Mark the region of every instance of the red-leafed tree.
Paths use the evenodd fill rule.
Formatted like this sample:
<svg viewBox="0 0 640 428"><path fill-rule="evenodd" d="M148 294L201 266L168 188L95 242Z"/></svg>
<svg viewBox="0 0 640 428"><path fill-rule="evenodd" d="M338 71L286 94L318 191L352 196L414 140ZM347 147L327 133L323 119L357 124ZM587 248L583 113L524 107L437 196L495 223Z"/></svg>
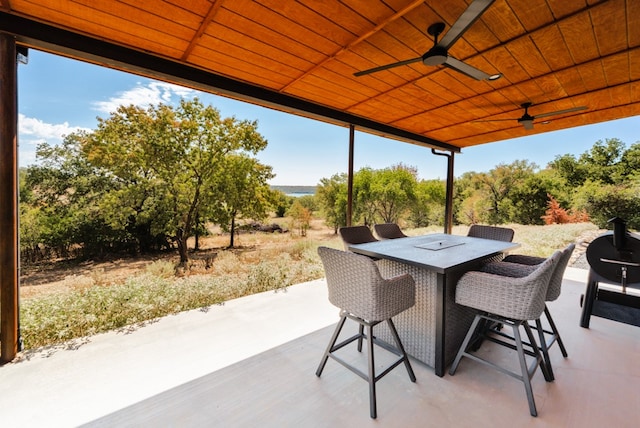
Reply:
<svg viewBox="0 0 640 428"><path fill-rule="evenodd" d="M561 207L560 204L552 195L548 194L549 200L547 204L548 207L545 214L542 218L547 225L551 224L555 224L576 223L589 221L589 215L584 211L580 211L574 212L568 211Z"/></svg>

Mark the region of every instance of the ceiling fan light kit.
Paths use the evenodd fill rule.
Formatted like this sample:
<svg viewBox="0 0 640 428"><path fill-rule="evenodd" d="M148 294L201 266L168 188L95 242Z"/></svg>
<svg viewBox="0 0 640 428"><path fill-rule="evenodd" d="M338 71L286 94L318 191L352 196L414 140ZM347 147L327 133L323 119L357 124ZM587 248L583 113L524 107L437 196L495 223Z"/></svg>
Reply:
<svg viewBox="0 0 640 428"><path fill-rule="evenodd" d="M528 130L533 129L533 118L531 117L527 118L522 118L518 119L518 122L522 124L524 128Z"/></svg>

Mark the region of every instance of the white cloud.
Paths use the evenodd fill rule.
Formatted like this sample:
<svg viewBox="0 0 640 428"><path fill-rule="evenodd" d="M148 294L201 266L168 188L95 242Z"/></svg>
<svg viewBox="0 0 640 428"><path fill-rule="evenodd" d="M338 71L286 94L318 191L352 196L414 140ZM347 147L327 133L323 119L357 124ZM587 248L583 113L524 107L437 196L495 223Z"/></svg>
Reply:
<svg viewBox="0 0 640 428"><path fill-rule="evenodd" d="M134 105L144 107L154 104L164 103L168 104L181 98L190 98L196 95L196 91L176 85L154 81L150 81L145 85L139 84L132 89L121 92L105 101L96 101L92 103L93 109L109 114L117 110L120 105ZM19 113L18 124L20 151L20 166L31 164L35 162L35 150L37 145L45 142L52 145L60 144L66 135L82 130L90 132L90 129L72 126L67 122L55 124L45 122L36 118L29 117Z"/></svg>
<svg viewBox="0 0 640 428"><path fill-rule="evenodd" d="M28 165L35 162L35 149L38 144L46 142L53 145L61 143L65 136L78 131L90 131L89 129L75 126L70 126L68 122L57 124L47 123L39 119L28 117L23 114L19 114L18 121L18 127L19 156L20 166Z"/></svg>
<svg viewBox="0 0 640 428"><path fill-rule="evenodd" d="M196 91L176 85L162 82L150 82L146 85L138 84L135 88L122 92L106 101L96 101L92 103L95 110L109 114L116 111L120 105L128 106L132 104L137 106L144 107L154 104L164 103L165 104L171 103L175 96L181 98L188 98L194 96Z"/></svg>
<svg viewBox="0 0 640 428"><path fill-rule="evenodd" d="M21 139L32 140L57 140L61 141L65 136L80 130L88 130L85 128L70 126L68 122L66 122L59 124L50 124L36 118L27 117L23 114L19 114L18 123L18 129Z"/></svg>

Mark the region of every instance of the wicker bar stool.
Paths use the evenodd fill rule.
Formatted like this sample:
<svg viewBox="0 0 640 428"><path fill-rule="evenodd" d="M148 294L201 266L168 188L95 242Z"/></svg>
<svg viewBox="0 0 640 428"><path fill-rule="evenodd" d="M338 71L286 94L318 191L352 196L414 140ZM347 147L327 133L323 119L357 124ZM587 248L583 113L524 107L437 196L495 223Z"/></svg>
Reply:
<svg viewBox="0 0 640 428"><path fill-rule="evenodd" d="M543 263L546 259L541 257L517 255L507 255L503 261L490 263L482 267L482 271L499 275L515 277L522 277L527 275L537 268L539 264ZM554 376L549 355L549 350L553 344L557 342L562 354L564 358L568 358L568 354L555 323L547 306L545 303L544 312L549 328L545 329L542 324L541 318L536 319L535 322L531 327L537 330L539 337L540 346L542 350L550 377L553 379ZM560 259L553 273L546 293L545 302L548 302L554 301L561 295L562 282L565 271L571 256L575 248L575 244L571 243L561 252ZM493 331L499 334L503 334Z"/></svg>
<svg viewBox="0 0 640 428"><path fill-rule="evenodd" d="M361 225L359 226L353 226L343 227L339 228L339 233L342 239L345 249L348 250L348 246L352 244L359 244L378 241L367 226Z"/></svg>
<svg viewBox="0 0 640 428"><path fill-rule="evenodd" d="M365 380L369 382L370 412L371 418L377 418L376 391L376 382L403 362L412 382L416 380L406 352L401 342L393 322L392 317L412 307L415 303L415 284L413 278L407 274L388 279L382 277L374 261L365 256L320 246L318 251L325 270L329 301L340 310L340 319L315 374L320 377L328 359L332 358ZM367 339L368 361L368 370L366 374L339 357L334 352L357 340L358 344L358 351L362 351L362 339ZM379 374L375 374L374 351L375 344L398 356L397 360ZM394 346L375 337L372 328L385 320L395 342ZM336 343L347 318L359 323L359 333L343 341ZM366 332L362 331L366 326Z"/></svg>
<svg viewBox="0 0 640 428"><path fill-rule="evenodd" d="M515 233L513 229L509 228L494 226L472 224L469 230L467 236L485 239L489 239L507 242L512 242ZM502 253L485 260L484 263L501 261L504 257Z"/></svg>
<svg viewBox="0 0 640 428"><path fill-rule="evenodd" d="M458 304L473 308L478 311L449 371L451 375L455 374L462 357L466 357L494 368L523 382L532 416L537 416L537 412L530 380L539 366L546 380L550 379L544 359L537 345L528 322L539 318L544 309L546 293L552 274L560 259L560 251L556 252L527 276L517 278L476 271L469 272L463 275L457 284L455 301ZM476 331L483 320L487 322L500 324L512 327L515 344L506 342L488 335L484 336L488 340L516 350L520 366L520 373L508 370L478 356L470 351L477 333L484 334L485 330ZM520 334L520 327L523 327L529 341L530 349L526 348ZM536 360L528 367L526 358L527 354Z"/></svg>
<svg viewBox="0 0 640 428"><path fill-rule="evenodd" d="M508 242L512 242L514 235L514 230L510 228L500 227L494 226L472 224L468 232L467 236L481 238L486 239L490 239Z"/></svg>
<svg viewBox="0 0 640 428"><path fill-rule="evenodd" d="M377 236L381 239L394 239L406 237L407 235L404 234L400 228L397 223L384 223L382 224L375 224L374 229Z"/></svg>

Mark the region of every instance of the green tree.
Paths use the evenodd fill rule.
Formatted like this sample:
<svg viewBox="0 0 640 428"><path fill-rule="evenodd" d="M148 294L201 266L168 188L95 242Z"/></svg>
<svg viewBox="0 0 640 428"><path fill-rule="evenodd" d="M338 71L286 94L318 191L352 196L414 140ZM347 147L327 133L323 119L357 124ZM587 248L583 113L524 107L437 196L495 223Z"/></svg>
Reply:
<svg viewBox="0 0 640 428"><path fill-rule="evenodd" d="M284 217L287 211L294 201L294 197L288 196L283 192L279 190L273 190L273 201L276 218L277 217L281 218Z"/></svg>
<svg viewBox="0 0 640 428"><path fill-rule="evenodd" d="M346 174L336 174L329 178L322 178L317 188L317 198L320 210L325 220L326 224L334 229L334 233L337 234L339 228L346 225L347 189L347 178Z"/></svg>
<svg viewBox="0 0 640 428"><path fill-rule="evenodd" d="M415 200L415 191L417 183L417 171L413 168L401 164L384 169L376 170L366 167L354 173L353 182L353 222L371 225L377 222L396 222L403 216L407 214ZM327 223L333 227L336 234L339 227L346 225L347 181L347 174L338 174L328 178L323 178L317 189L317 201Z"/></svg>
<svg viewBox="0 0 640 428"><path fill-rule="evenodd" d="M516 223L530 225L539 225L544 224L543 216L545 215L548 203L548 194L557 195L557 199L566 204L569 202L564 198L563 185L563 181L555 174L549 170L543 170L536 173L532 173L526 176L514 186L509 195L510 205L509 221Z"/></svg>
<svg viewBox="0 0 640 428"><path fill-rule="evenodd" d="M630 229L640 230L640 180L637 179L625 184L603 184L599 182L588 181L577 191L575 206L579 209L583 209L589 214L590 220L601 228L608 228L607 221L614 217L619 217L625 220Z"/></svg>
<svg viewBox="0 0 640 428"><path fill-rule="evenodd" d="M589 174L587 166L579 162L573 154L564 154L566 155L556 156L555 160L549 163L549 167L558 173L561 178L565 180L568 186L575 189L581 186L586 180Z"/></svg>
<svg viewBox="0 0 640 428"><path fill-rule="evenodd" d="M454 219L457 223L466 224L474 224L480 221L479 215L476 211L475 206L475 201L470 201L476 191L474 183L475 182L474 178L477 173L475 172L465 172L459 177L455 179L453 187L453 207Z"/></svg>
<svg viewBox="0 0 640 428"><path fill-rule="evenodd" d="M307 209L312 213L318 210L318 201L316 195L310 194L309 195L305 195L297 197L296 197L294 202L297 202Z"/></svg>
<svg viewBox="0 0 640 428"><path fill-rule="evenodd" d="M229 247L233 248L237 220L242 217L257 220L265 218L276 196L267 183L268 180L274 177L271 167L260 164L258 160L243 153L228 155L219 167L208 197L211 202L210 215L214 223L222 225L224 230L230 231L230 240Z"/></svg>
<svg viewBox="0 0 640 428"><path fill-rule="evenodd" d="M122 229L149 231L151 236L166 235L176 243L182 265L188 261L187 240L192 235L197 219L201 213L209 211L208 205L216 201L206 197L215 194L216 180L225 175L218 172L228 154L238 151L254 153L266 147L267 141L258 133L256 121L240 121L233 118L222 118L219 111L211 106L204 106L198 99L191 101L182 100L176 108L161 104L144 109L135 106L121 107L107 119L99 119L98 128L86 140L83 146L84 153L91 162L123 184L117 193L106 196L101 207L110 213L111 224Z"/></svg>
<svg viewBox="0 0 640 428"><path fill-rule="evenodd" d="M417 169L400 164L385 169L373 171L371 177L370 194L371 200L369 203L375 208L376 220L379 219L384 223L393 223L398 222L399 218L407 212L416 199L417 173Z"/></svg>
<svg viewBox="0 0 640 428"><path fill-rule="evenodd" d="M637 224L638 188L640 161L640 144L637 143L626 149L624 143L617 139L613 138L603 141L597 141L590 150L582 154L576 161L574 157L570 163L570 154L559 157L548 165L560 176L565 179L571 190L571 207L574 212L585 210L593 222L602 227L606 227L606 220L615 216L625 219L630 225Z"/></svg>
<svg viewBox="0 0 640 428"><path fill-rule="evenodd" d="M487 173L482 173L478 174L473 177L474 183L476 189L487 203L486 211L480 214L483 220L490 224L499 224L508 222L513 201L509 198L512 191L516 186L528 177L532 175L537 167L536 165L523 160L517 160L510 164L499 164Z"/></svg>
<svg viewBox="0 0 640 428"><path fill-rule="evenodd" d="M577 158L573 155L567 154L557 157L548 166L555 170L566 180L568 185L574 188L578 188L588 180L610 184L620 183L631 171L635 171L635 167L639 166L640 158L640 147L632 147L628 152L625 148L625 144L618 139L597 140L590 150L585 152Z"/></svg>
<svg viewBox="0 0 640 428"><path fill-rule="evenodd" d="M621 164L620 162L625 151L625 144L619 140L615 139L606 139L604 143L600 140L595 143L590 151L586 152L580 156L580 163L584 165L588 172L588 178L594 181L598 181L608 184L613 184L621 181L619 180L626 175L621 170Z"/></svg>
<svg viewBox="0 0 640 428"><path fill-rule="evenodd" d="M635 179L640 178L640 143L635 143L625 150L620 159L620 171L622 171L621 177L619 177L618 182L622 182L631 179Z"/></svg>
<svg viewBox="0 0 640 428"><path fill-rule="evenodd" d="M425 227L434 224L443 224L444 220L444 215L446 195L446 187L444 182L440 180L422 180L417 183L415 190L415 197L413 202L410 207L409 220L413 227Z"/></svg>
<svg viewBox="0 0 640 428"><path fill-rule="evenodd" d="M41 258L40 244L43 242L43 226L42 221L44 217L41 213L39 207L35 207L23 202L20 205L20 242L21 260L27 262L35 262Z"/></svg>
<svg viewBox="0 0 640 428"><path fill-rule="evenodd" d="M298 229L300 236L305 237L307 234L307 230L309 229L312 217L312 211L306 207L297 199L292 205L289 210L288 214L292 219L293 227Z"/></svg>
<svg viewBox="0 0 640 428"><path fill-rule="evenodd" d="M361 223L370 226L375 223L376 213L377 209L376 202L372 189L374 170L367 167L355 172L353 178L353 204L352 219L353 223Z"/></svg>
<svg viewBox="0 0 640 428"><path fill-rule="evenodd" d="M32 225L37 225L39 240L48 248L53 250L61 257L69 257L72 246L80 247L85 257L101 254L106 251L120 250L127 247L128 243L126 238L110 228L98 206L102 193L118 188L119 184L111 177L107 176L91 165L81 151L81 144L87 134L81 132L67 136L60 146L52 146L45 143L39 145L36 151L37 164L29 167L24 178L24 186L30 190L21 192L24 197L30 192L28 199L23 200L23 204L29 204L29 208L22 206L21 211L37 217L26 220Z"/></svg>

